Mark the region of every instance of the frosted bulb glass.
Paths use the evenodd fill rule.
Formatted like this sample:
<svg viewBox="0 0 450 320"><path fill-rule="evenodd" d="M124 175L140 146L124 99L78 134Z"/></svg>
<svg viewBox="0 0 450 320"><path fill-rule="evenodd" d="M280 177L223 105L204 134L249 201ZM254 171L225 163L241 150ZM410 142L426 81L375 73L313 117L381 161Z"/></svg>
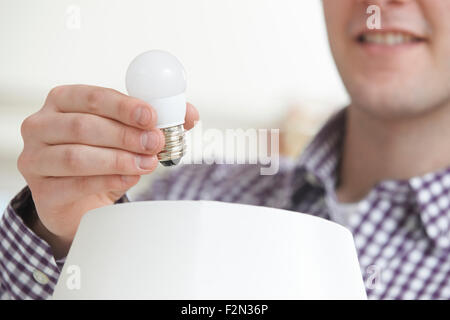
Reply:
<svg viewBox="0 0 450 320"><path fill-rule="evenodd" d="M178 59L174 56L167 52L159 50L151 50L141 54L134 59L129 66L126 75L126 87L129 95L147 102L155 109L158 115L158 121L157 125L160 129L178 125L183 124L186 112L186 99L184 93L186 89L186 78L184 68Z"/></svg>
<svg viewBox="0 0 450 320"><path fill-rule="evenodd" d="M159 50L152 50L143 53L136 57L129 65L126 75L126 87L129 95L149 103L155 109L158 118L157 127L163 130L166 140L166 144L165 149L157 156L162 164L166 166L177 164L185 153L184 134L183 125L185 121L186 109L186 99L185 95L186 85L186 77L184 68L178 59L174 56L167 52Z"/></svg>

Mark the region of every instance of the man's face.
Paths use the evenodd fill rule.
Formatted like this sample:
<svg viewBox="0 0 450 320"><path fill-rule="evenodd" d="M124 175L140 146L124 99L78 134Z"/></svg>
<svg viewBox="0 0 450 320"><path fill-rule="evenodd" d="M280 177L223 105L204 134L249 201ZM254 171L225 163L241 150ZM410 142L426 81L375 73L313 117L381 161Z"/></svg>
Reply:
<svg viewBox="0 0 450 320"><path fill-rule="evenodd" d="M352 104L378 117L388 119L402 118L420 115L434 108L450 104L450 0L381 0L377 1L349 0L323 0L324 10L331 48L338 68L348 91L352 98ZM370 5L378 5L381 9L381 30L368 30L367 20L371 15L365 12Z"/></svg>

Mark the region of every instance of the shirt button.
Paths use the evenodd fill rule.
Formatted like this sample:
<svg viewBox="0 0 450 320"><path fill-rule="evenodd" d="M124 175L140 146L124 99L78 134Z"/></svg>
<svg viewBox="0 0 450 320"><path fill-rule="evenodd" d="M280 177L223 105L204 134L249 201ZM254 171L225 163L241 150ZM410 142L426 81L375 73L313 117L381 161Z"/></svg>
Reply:
<svg viewBox="0 0 450 320"><path fill-rule="evenodd" d="M48 284L49 280L49 278L41 271L37 269L33 271L33 277L36 282L42 285L44 285Z"/></svg>
<svg viewBox="0 0 450 320"><path fill-rule="evenodd" d="M315 175L309 172L307 173L305 178L307 182L314 186L318 186L319 184L319 182Z"/></svg>

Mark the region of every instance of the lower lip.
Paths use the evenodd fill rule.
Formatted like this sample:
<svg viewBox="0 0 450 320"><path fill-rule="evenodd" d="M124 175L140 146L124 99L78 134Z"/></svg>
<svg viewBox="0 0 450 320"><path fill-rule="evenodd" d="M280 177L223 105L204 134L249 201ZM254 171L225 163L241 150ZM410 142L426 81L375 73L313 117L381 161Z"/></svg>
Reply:
<svg viewBox="0 0 450 320"><path fill-rule="evenodd" d="M425 44L425 41L412 42L400 44L392 45L381 44L369 43L363 43L358 41L357 44L362 48L369 54L374 55L391 54L400 53L409 50L417 48Z"/></svg>

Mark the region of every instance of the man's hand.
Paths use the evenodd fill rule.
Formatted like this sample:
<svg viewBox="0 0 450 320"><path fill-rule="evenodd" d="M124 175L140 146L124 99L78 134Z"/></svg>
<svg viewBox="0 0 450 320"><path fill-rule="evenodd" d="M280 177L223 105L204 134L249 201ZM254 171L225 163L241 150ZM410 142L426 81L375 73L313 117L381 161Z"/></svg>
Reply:
<svg viewBox="0 0 450 320"><path fill-rule="evenodd" d="M158 161L156 155L164 148L164 137L161 131L156 127L157 115L150 105L140 100L130 97L112 89L82 85L58 86L51 90L41 110L25 119L21 129L25 147L18 160L18 167L27 182L32 194L39 218L35 225L31 226L34 231L51 245L56 258L66 256L82 216L89 210L112 204L120 198L128 189L137 184L141 175L150 173L156 168ZM185 128L190 129L198 118L198 111L188 103Z"/></svg>

